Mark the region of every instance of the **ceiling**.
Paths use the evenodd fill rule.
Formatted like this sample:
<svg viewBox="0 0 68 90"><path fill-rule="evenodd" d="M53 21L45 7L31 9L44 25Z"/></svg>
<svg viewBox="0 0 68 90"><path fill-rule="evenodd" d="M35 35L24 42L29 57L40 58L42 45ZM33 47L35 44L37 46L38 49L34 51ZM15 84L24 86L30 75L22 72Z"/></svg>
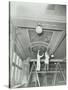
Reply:
<svg viewBox="0 0 68 90"><path fill-rule="evenodd" d="M42 54L45 50L46 52L46 49L49 50L49 54L54 54L55 56L55 58L65 58L66 56L66 45L65 40L66 42L65 35L65 31L57 31L53 30L55 31L51 30L46 31L48 30L43 31L46 33L44 33L40 36L37 35L37 33L35 33L35 30L26 28L17 28L16 31L16 51L19 55L20 57L20 54L22 58L26 59L27 57L36 58L37 50L40 49ZM32 31L31 32L31 33L28 32ZM34 31L35 34L33 34ZM47 37L48 36L50 37Z"/></svg>
<svg viewBox="0 0 68 90"><path fill-rule="evenodd" d="M65 56L66 49L66 45L65 41L66 41L65 37L66 27L66 6L64 5L57 5L51 4L37 3L33 3L17 2L11 2L10 5L10 18L12 25L14 25L16 34L15 45L16 49L15 47L17 53L22 59L26 59L29 55L32 58L36 58L32 53L32 52L31 48L34 47L40 46L40 45L47 48L48 49L50 49L49 53L51 54L53 53L55 54L55 58L65 58L66 54ZM40 23L41 24L44 31L44 33L40 36L39 37L35 31L35 29L38 23Z"/></svg>
<svg viewBox="0 0 68 90"><path fill-rule="evenodd" d="M66 21L66 6L64 5L51 4L39 3L34 3L20 2L11 2L10 5L11 9L10 7L11 14L10 15L12 19L21 19L36 20L36 21L39 20L43 21L56 22L60 22L65 23Z"/></svg>

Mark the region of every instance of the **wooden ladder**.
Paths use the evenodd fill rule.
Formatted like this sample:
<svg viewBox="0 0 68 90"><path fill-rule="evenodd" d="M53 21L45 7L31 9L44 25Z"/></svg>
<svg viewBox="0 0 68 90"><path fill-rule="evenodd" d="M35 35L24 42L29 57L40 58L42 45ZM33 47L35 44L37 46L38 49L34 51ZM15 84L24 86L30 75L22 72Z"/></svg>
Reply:
<svg viewBox="0 0 68 90"><path fill-rule="evenodd" d="M38 76L38 73L36 69L36 65L34 61L31 68L31 70L28 78L28 86L30 81L30 77L31 77L32 73L35 75L36 78L35 86L37 85L38 82L38 86L40 87L40 81L39 81L39 76ZM35 70L34 73L33 73L33 70L35 66ZM35 74L34 73L35 73Z"/></svg>

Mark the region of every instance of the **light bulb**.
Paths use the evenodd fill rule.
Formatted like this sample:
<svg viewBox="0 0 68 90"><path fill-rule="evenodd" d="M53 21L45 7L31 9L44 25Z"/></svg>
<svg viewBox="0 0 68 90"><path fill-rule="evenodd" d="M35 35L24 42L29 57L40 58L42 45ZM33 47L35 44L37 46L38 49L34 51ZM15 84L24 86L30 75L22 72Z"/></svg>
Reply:
<svg viewBox="0 0 68 90"><path fill-rule="evenodd" d="M42 32L42 27L40 25L36 27L36 32L39 34L43 33Z"/></svg>

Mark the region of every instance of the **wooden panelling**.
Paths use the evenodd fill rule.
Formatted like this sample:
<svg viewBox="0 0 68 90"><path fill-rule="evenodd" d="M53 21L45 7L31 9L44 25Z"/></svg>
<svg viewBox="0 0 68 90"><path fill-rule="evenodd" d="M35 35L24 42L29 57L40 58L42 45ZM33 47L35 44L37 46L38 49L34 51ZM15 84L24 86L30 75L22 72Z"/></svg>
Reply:
<svg viewBox="0 0 68 90"><path fill-rule="evenodd" d="M50 48L50 54L53 53L54 53L54 52L60 43L63 38L65 34L65 32L63 31L54 31L53 34L51 41L48 47Z"/></svg>
<svg viewBox="0 0 68 90"><path fill-rule="evenodd" d="M23 49L26 57L28 57L30 55L29 50L30 42L28 33L28 29L19 29L19 31L17 31L17 36L20 42L21 46Z"/></svg>

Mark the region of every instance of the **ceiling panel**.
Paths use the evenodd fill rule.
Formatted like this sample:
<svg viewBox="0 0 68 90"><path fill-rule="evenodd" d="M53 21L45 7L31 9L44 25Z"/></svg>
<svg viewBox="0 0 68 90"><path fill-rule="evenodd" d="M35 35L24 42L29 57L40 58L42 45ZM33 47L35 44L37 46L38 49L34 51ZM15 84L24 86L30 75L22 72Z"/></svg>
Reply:
<svg viewBox="0 0 68 90"><path fill-rule="evenodd" d="M35 30L36 29L30 30L29 31L29 35L31 44L33 42L40 42L38 41L43 42L49 43L51 39L53 32L49 31L46 31L46 30L41 33L43 34L39 35L37 34Z"/></svg>

